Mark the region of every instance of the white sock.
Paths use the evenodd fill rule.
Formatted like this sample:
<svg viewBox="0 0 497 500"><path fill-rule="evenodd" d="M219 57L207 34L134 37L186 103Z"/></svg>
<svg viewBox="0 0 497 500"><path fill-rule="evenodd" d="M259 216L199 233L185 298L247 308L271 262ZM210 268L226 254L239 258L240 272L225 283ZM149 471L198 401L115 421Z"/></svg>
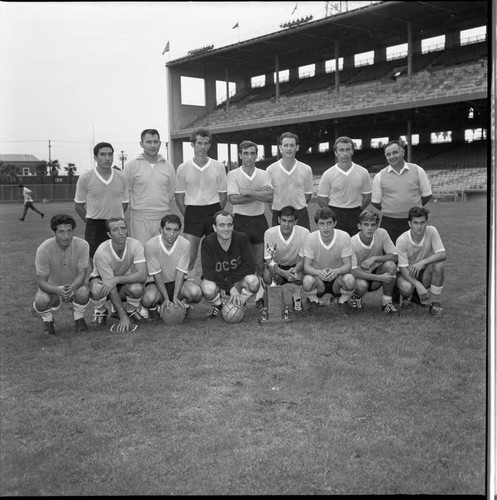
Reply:
<svg viewBox="0 0 497 500"><path fill-rule="evenodd" d="M440 302L441 294L442 294L443 286L437 286L431 285L430 289L431 301L432 302Z"/></svg>
<svg viewBox="0 0 497 500"><path fill-rule="evenodd" d="M89 301L85 304L84 305L78 304L73 301L72 303L73 307L73 316L74 320L82 319L84 316L84 312L89 303Z"/></svg>
<svg viewBox="0 0 497 500"><path fill-rule="evenodd" d="M382 294L381 301L382 306L393 302L392 297L393 296L389 296L383 295Z"/></svg>
<svg viewBox="0 0 497 500"><path fill-rule="evenodd" d="M242 303L245 304L248 299L254 295L253 293L243 288L241 292L242 299Z"/></svg>
<svg viewBox="0 0 497 500"><path fill-rule="evenodd" d="M126 300L126 302L130 305L133 310L138 308L140 306L140 302L141 298L135 299L136 298L127 297Z"/></svg>
<svg viewBox="0 0 497 500"><path fill-rule="evenodd" d="M106 297L98 300L90 299L90 301L93 306L95 310L102 312L104 308L105 310L105 303L107 299Z"/></svg>
<svg viewBox="0 0 497 500"><path fill-rule="evenodd" d="M222 304L221 296L219 292L218 292L215 297L211 300L208 302L213 306L218 306Z"/></svg>
<svg viewBox="0 0 497 500"><path fill-rule="evenodd" d="M344 290L346 289L341 288L340 290L340 294L341 294L338 300L340 305L341 304L342 304L349 300L349 299L353 294L354 290L350 291Z"/></svg>
<svg viewBox="0 0 497 500"><path fill-rule="evenodd" d="M44 322L51 322L53 321L52 308L47 309L49 310L42 311L38 311L36 308L35 303L33 303L33 307L35 311L39 314Z"/></svg>

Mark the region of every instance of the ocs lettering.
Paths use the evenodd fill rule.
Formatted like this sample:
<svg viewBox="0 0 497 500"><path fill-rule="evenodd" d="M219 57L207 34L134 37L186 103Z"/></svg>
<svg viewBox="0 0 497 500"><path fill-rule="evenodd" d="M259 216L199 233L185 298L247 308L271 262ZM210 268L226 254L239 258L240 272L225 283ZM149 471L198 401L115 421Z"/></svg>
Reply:
<svg viewBox="0 0 497 500"><path fill-rule="evenodd" d="M228 261L218 261L215 266L216 272L226 272L232 270L236 270L241 264L241 257L239 256L236 258L234 258Z"/></svg>

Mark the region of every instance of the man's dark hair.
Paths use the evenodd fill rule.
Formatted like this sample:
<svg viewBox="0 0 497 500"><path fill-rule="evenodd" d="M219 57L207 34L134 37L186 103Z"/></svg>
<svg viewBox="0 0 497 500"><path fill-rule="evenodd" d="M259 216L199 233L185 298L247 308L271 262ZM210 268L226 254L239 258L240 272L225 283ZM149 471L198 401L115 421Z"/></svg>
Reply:
<svg viewBox="0 0 497 500"><path fill-rule="evenodd" d="M157 135L160 141L160 135L157 129L146 129L142 131L140 138L142 138L139 140L143 141L144 136L147 134L153 135L151 136Z"/></svg>
<svg viewBox="0 0 497 500"><path fill-rule="evenodd" d="M355 145L351 138L350 138L346 136L341 136L336 139L333 146L333 150L336 154L336 149L338 144L340 143L344 143L349 144L351 145L353 152L355 149Z"/></svg>
<svg viewBox="0 0 497 500"><path fill-rule="evenodd" d="M233 220L233 214L226 210L219 210L221 211L217 211L213 216L213 224L216 225L216 220L218 216L230 216Z"/></svg>
<svg viewBox="0 0 497 500"><path fill-rule="evenodd" d="M110 232L110 224L114 222L121 221L121 220L125 222L127 228L127 223L124 217L114 217L116 218L111 218L106 220L105 225L107 232Z"/></svg>
<svg viewBox="0 0 497 500"><path fill-rule="evenodd" d="M280 218L283 216L291 216L297 219L298 212L297 209L292 206L284 206L278 213L278 218Z"/></svg>
<svg viewBox="0 0 497 500"><path fill-rule="evenodd" d="M239 146L239 152L241 153L242 151L251 147L255 147L257 152L258 148L257 144L252 141L246 140L244 140Z"/></svg>
<svg viewBox="0 0 497 500"><path fill-rule="evenodd" d="M421 207L416 206L411 208L408 213L408 220L411 221L415 218L420 217L425 217L427 221L429 212L427 208Z"/></svg>
<svg viewBox="0 0 497 500"><path fill-rule="evenodd" d="M405 149L404 146L403 142L399 140L391 140L393 141L389 141L383 148L384 151L389 147L393 145L397 145L398 146L402 149Z"/></svg>
<svg viewBox="0 0 497 500"><path fill-rule="evenodd" d="M178 225L180 230L182 226L181 220L178 215L174 214L167 214L161 219L160 224L161 228L164 228L167 223L174 223Z"/></svg>
<svg viewBox="0 0 497 500"><path fill-rule="evenodd" d="M324 220L332 219L332 220L336 222L336 214L334 210L329 207L324 207L317 210L314 216L314 219L317 225L319 219Z"/></svg>
<svg viewBox="0 0 497 500"><path fill-rule="evenodd" d="M284 139L286 138L295 139L297 146L299 143L299 139L297 134L290 132L284 132L286 133L282 133L279 138L279 145L281 145L283 140Z"/></svg>
<svg viewBox="0 0 497 500"><path fill-rule="evenodd" d="M114 153L114 149L112 145L110 143L106 142L101 142L94 146L93 151L95 157L98 156L99 150L105 147L111 148L112 152L113 153Z"/></svg>
<svg viewBox="0 0 497 500"><path fill-rule="evenodd" d="M197 136L204 137L208 137L209 139L209 143L212 143L212 135L207 129L203 128L199 128L199 129L194 130L190 137L190 143L193 144L196 142L196 138Z"/></svg>
<svg viewBox="0 0 497 500"><path fill-rule="evenodd" d="M76 226L76 222L74 218L70 215L66 214L56 214L51 218L50 225L52 231L54 232L56 231L58 226L60 225L69 224L71 225L73 230L74 230Z"/></svg>

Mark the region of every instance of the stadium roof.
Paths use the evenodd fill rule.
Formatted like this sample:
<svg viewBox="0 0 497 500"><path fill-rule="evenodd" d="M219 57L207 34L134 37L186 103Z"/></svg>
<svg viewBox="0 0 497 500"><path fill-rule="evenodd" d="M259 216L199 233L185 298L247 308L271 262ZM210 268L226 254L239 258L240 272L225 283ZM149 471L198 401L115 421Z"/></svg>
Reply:
<svg viewBox="0 0 497 500"><path fill-rule="evenodd" d="M39 162L40 160L33 155L29 154L0 154L0 162Z"/></svg>
<svg viewBox="0 0 497 500"><path fill-rule="evenodd" d="M365 52L380 46L392 46L407 42L407 22L411 23L413 39L428 38L442 34L475 27L487 23L489 2L485 0L455 1L386 1L314 21L266 35L220 48L188 56L168 62L167 66L181 66L183 70L188 70L189 66L196 70L204 64L209 70L231 68L243 73L249 68L261 72L274 72L275 55L278 54L279 66L282 69L310 64L314 57L318 60L335 59L335 41L339 42L340 56Z"/></svg>

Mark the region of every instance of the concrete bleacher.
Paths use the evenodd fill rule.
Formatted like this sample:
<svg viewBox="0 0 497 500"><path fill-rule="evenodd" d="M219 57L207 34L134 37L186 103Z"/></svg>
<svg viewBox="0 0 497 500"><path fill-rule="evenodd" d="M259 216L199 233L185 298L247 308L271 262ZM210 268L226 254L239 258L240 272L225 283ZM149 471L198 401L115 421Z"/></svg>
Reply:
<svg viewBox="0 0 497 500"><path fill-rule="evenodd" d="M412 69L414 73L427 69L454 66L470 63L488 57L488 50L486 42L481 42L423 54L416 54L412 61ZM339 72L340 84L345 86L369 82L374 82L384 78L391 78L393 68L404 68L404 75L407 70L407 55L395 60L379 62L369 65L344 69ZM335 84L335 76L333 72L293 81L281 82L279 92L281 96L288 94L292 95L333 88ZM249 89L242 89L230 98L231 103L250 103L255 101L272 99L276 94L275 84L271 83L262 87L257 87Z"/></svg>
<svg viewBox="0 0 497 500"><path fill-rule="evenodd" d="M362 83L354 85L344 85L338 94L333 88L294 94L288 93L281 95L278 101L266 90L260 88L257 101L247 102L248 97L232 104L228 109L220 107L211 113L199 118L189 125L189 128L202 127L214 127L229 123L247 124L264 123L283 118L299 119L303 114L317 114L328 112L349 112L359 108L364 109L381 106L392 105L417 101L421 104L423 100L450 95L463 95L470 92L487 91L487 66L479 62L447 68L443 66L414 73L411 78L401 76L395 81L387 80Z"/></svg>

